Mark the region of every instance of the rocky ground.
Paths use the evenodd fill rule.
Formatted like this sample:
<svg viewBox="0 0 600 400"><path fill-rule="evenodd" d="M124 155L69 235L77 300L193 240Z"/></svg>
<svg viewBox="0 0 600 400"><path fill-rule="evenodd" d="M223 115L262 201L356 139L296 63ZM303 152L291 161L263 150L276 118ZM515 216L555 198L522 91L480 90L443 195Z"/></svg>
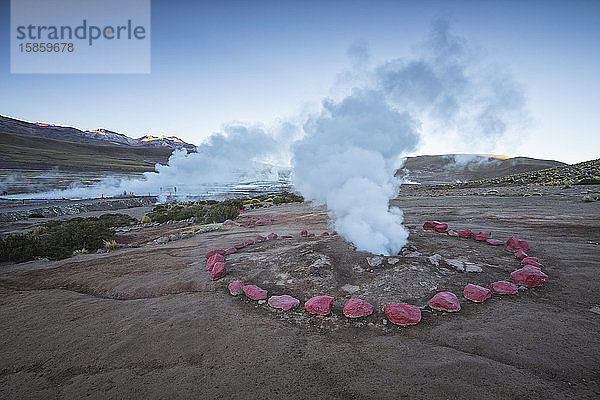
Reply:
<svg viewBox="0 0 600 400"><path fill-rule="evenodd" d="M40 261L0 266L0 344L0 398L362 398L499 398L589 399L600 397L600 300L597 281L600 276L600 202L584 203L581 197L590 187L529 189L493 188L442 190L407 187L393 203L403 208L407 225L411 225L410 250L398 256L367 260L374 255L357 251L339 235L320 237L321 232L332 230L325 209L307 204L281 205L244 212L237 224L208 229L184 222L119 231L117 241L139 245L104 254L87 254L56 262ZM433 218L457 229L490 230L495 238L505 240L514 234L530 242L530 254L539 257L550 280L543 286L521 290L515 295L496 295L482 303L473 303L460 295L467 282L483 286L508 277L520 262L503 248L422 229L422 223ZM227 257L227 276L210 282L203 254L215 248L223 248L269 233L292 234L294 238L270 240L250 245ZM227 284L235 279L259 286L273 295L289 294L301 300L300 306L285 312L228 292ZM385 322L384 306L388 301L408 302L422 308L422 321L413 327L401 327ZM429 310L426 302L439 290L457 293L463 309L453 314ZM358 296L374 305L374 314L351 321L341 313L345 300ZM309 315L302 305L311 297L322 294L336 297L331 316ZM435 255L479 267L480 272L463 272L442 261L435 265L429 258ZM251 221L273 219L273 225L249 227ZM303 228L317 236L298 238ZM136 208L110 211L136 213Z"/></svg>

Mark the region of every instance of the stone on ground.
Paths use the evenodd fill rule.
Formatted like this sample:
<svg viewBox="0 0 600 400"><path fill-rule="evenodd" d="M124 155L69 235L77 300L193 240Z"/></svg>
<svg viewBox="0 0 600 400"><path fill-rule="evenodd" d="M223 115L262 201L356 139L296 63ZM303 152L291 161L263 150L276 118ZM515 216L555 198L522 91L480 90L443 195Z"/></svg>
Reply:
<svg viewBox="0 0 600 400"><path fill-rule="evenodd" d="M243 281L234 281L229 284L228 287L229 290L231 295L235 296L239 295L243 293L243 288L244 284Z"/></svg>
<svg viewBox="0 0 600 400"><path fill-rule="evenodd" d="M518 249L514 254L515 256L516 257L522 260L523 259L528 257L527 253L526 253L522 250Z"/></svg>
<svg viewBox="0 0 600 400"><path fill-rule="evenodd" d="M428 257L429 262L434 265L437 266L439 266L440 262L443 258L442 256L438 254L434 254L434 255Z"/></svg>
<svg viewBox="0 0 600 400"><path fill-rule="evenodd" d="M463 296L468 299L474 302L482 302L491 297L491 291L488 289L478 285L468 283L463 290Z"/></svg>
<svg viewBox="0 0 600 400"><path fill-rule="evenodd" d="M225 262L225 257L218 253L216 253L208 259L206 265L206 270L211 272L213 268L215 263L220 262Z"/></svg>
<svg viewBox="0 0 600 400"><path fill-rule="evenodd" d="M315 296L308 300L305 304L305 309L310 313L315 314L326 315L330 313L332 305L333 305L334 297L324 295L320 296Z"/></svg>
<svg viewBox="0 0 600 400"><path fill-rule="evenodd" d="M255 285L246 285L244 286L243 287L243 291L247 297L253 300L263 300L267 298L267 291Z"/></svg>
<svg viewBox="0 0 600 400"><path fill-rule="evenodd" d="M449 236L459 237L457 236L459 236L459 232L457 230L453 229L449 229L447 232Z"/></svg>
<svg viewBox="0 0 600 400"><path fill-rule="evenodd" d="M282 295L280 296L272 296L268 299L268 303L271 307L284 309L282 310L286 311L299 305L300 301L292 296L286 295Z"/></svg>
<svg viewBox="0 0 600 400"><path fill-rule="evenodd" d="M373 306L366 301L358 298L352 298L346 302L343 309L343 312L346 317L352 318L356 318L372 314L373 310Z"/></svg>
<svg viewBox="0 0 600 400"><path fill-rule="evenodd" d="M229 248L225 250L225 254L227 255L237 252L237 249L234 247L230 247L232 248Z"/></svg>
<svg viewBox="0 0 600 400"><path fill-rule="evenodd" d="M540 268L531 265L527 265L514 271L510 274L510 279L517 284L521 284L526 286L531 287L539 286L543 284L548 280L548 276L542 272Z"/></svg>
<svg viewBox="0 0 600 400"><path fill-rule="evenodd" d="M373 256L375 257L368 257L366 258L369 265L369 266L374 267L381 265L383 261L383 257L377 256Z"/></svg>
<svg viewBox="0 0 600 400"><path fill-rule="evenodd" d="M274 233L269 233L271 234L267 235L268 239L275 239L279 236L278 235Z"/></svg>
<svg viewBox="0 0 600 400"><path fill-rule="evenodd" d="M441 233L446 232L446 231L448 228L448 224L444 223L438 223L434 228L435 231Z"/></svg>
<svg viewBox="0 0 600 400"><path fill-rule="evenodd" d="M245 246L254 244L254 241L251 239L246 239L248 240L244 241L244 244Z"/></svg>
<svg viewBox="0 0 600 400"><path fill-rule="evenodd" d="M455 312L459 311L461 308L460 303L457 297L454 293L448 292L438 292L433 298L429 300L428 304L432 309L440 311Z"/></svg>
<svg viewBox="0 0 600 400"><path fill-rule="evenodd" d="M493 239L487 239L486 241L488 244L497 246L498 245L504 245L504 241L491 238Z"/></svg>
<svg viewBox="0 0 600 400"><path fill-rule="evenodd" d="M298 236L300 237L304 237L308 236L308 234L307 230L302 230L299 234Z"/></svg>
<svg viewBox="0 0 600 400"><path fill-rule="evenodd" d="M458 232L458 236L461 238L471 238L474 234L471 230L467 229L467 230L460 231Z"/></svg>
<svg viewBox="0 0 600 400"><path fill-rule="evenodd" d="M262 235L258 235L255 237L255 241L257 242L261 242L267 239L265 238L267 237L260 236Z"/></svg>
<svg viewBox="0 0 600 400"><path fill-rule="evenodd" d="M530 248L528 242L519 238L515 236L513 236L507 240L507 250L512 251L516 251L521 250L525 252L529 250Z"/></svg>
<svg viewBox="0 0 600 400"><path fill-rule="evenodd" d="M401 326L414 325L421 321L421 310L416 306L405 303L396 303L392 302L386 304L386 309L385 313L390 322Z"/></svg>
<svg viewBox="0 0 600 400"><path fill-rule="evenodd" d="M207 254L206 252L205 258L207 259L211 258L214 254L219 254L223 255L225 254L225 250L221 249L216 249L211 251L210 250Z"/></svg>
<svg viewBox="0 0 600 400"><path fill-rule="evenodd" d="M515 294L518 292L518 288L514 283L504 280L500 281L497 281L490 284L490 287L493 292L500 294Z"/></svg>
<svg viewBox="0 0 600 400"><path fill-rule="evenodd" d="M428 230L434 230L437 225L442 223L438 222L440 221L426 221L423 225L423 229Z"/></svg>
<svg viewBox="0 0 600 400"><path fill-rule="evenodd" d="M210 280L216 280L221 278L225 276L226 274L226 266L224 262L216 262L213 267L210 276Z"/></svg>

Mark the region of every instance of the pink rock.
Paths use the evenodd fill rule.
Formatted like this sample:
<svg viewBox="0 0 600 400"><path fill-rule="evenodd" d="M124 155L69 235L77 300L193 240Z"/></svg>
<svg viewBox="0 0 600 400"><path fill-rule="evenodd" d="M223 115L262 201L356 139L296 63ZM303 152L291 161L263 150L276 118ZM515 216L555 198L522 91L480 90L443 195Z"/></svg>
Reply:
<svg viewBox="0 0 600 400"><path fill-rule="evenodd" d="M490 284L490 288L496 293L503 294L515 294L519 291L518 290L517 286L511 282L503 280L504 281L497 281Z"/></svg>
<svg viewBox="0 0 600 400"><path fill-rule="evenodd" d="M226 266L224 262L216 262L213 267L210 276L210 280L216 280L221 278L225 276L226 274Z"/></svg>
<svg viewBox="0 0 600 400"><path fill-rule="evenodd" d="M243 285L244 287L243 281L234 281L229 284L228 287L229 290L231 295L236 296L243 293Z"/></svg>
<svg viewBox="0 0 600 400"><path fill-rule="evenodd" d="M526 263L522 263L522 265L528 265L536 267L541 269L544 266L541 263L531 260Z"/></svg>
<svg viewBox="0 0 600 400"><path fill-rule="evenodd" d="M522 284L530 287L539 286L543 284L548 280L548 276L542 272L540 268L531 265L527 265L514 271L510 274L510 279L514 282L518 284Z"/></svg>
<svg viewBox="0 0 600 400"><path fill-rule="evenodd" d="M473 235L475 239L475 240L479 240L481 241L485 240L490 239L492 235L490 231L482 231L477 233L476 233Z"/></svg>
<svg viewBox="0 0 600 400"><path fill-rule="evenodd" d="M337 232L336 231L332 231L331 233L330 231L330 235L334 235L332 236L337 235Z"/></svg>
<svg viewBox="0 0 600 400"><path fill-rule="evenodd" d="M294 237L291 235L281 235L281 238L287 239L292 238Z"/></svg>
<svg viewBox="0 0 600 400"><path fill-rule="evenodd" d="M467 284L463 291L463 296L468 299L474 302L482 302L487 299L491 297L491 291L488 289L477 285L471 284Z"/></svg>
<svg viewBox="0 0 600 400"><path fill-rule="evenodd" d="M433 298L429 300L428 305L433 309L440 311L455 312L459 311L461 307L459 301L457 297L454 293L448 292L438 292Z"/></svg>
<svg viewBox="0 0 600 400"><path fill-rule="evenodd" d="M227 255L237 252L237 249L234 247L230 247L232 248L229 248L225 250L225 254Z"/></svg>
<svg viewBox="0 0 600 400"><path fill-rule="evenodd" d="M413 229L417 227L416 225L406 225L404 226L408 229Z"/></svg>
<svg viewBox="0 0 600 400"><path fill-rule="evenodd" d="M313 314L327 315L331 312L332 304L333 306L334 297L328 296L315 296L310 299L305 303L305 307L307 311Z"/></svg>
<svg viewBox="0 0 600 400"><path fill-rule="evenodd" d="M262 289L259 287L255 285L244 285L243 287L243 291L247 297L253 300L263 300L267 298L267 291Z"/></svg>
<svg viewBox="0 0 600 400"><path fill-rule="evenodd" d="M240 249L246 246L245 245L242 241L241 243L238 243L233 246L237 249Z"/></svg>
<svg viewBox="0 0 600 400"><path fill-rule="evenodd" d="M437 225L442 224L438 221L426 221L423 225L423 229L428 230L434 230Z"/></svg>
<svg viewBox="0 0 600 400"><path fill-rule="evenodd" d="M388 319L391 322L402 326L413 325L417 324L421 319L421 310L416 306L405 303L396 303L392 302L386 304L386 310L385 312Z"/></svg>
<svg viewBox="0 0 600 400"><path fill-rule="evenodd" d="M329 236L329 233L328 232L324 232L319 235L322 237Z"/></svg>
<svg viewBox="0 0 600 400"><path fill-rule="evenodd" d="M442 233L447 231L446 230L448 229L448 224L442 223L440 223L434 227L434 231Z"/></svg>
<svg viewBox="0 0 600 400"><path fill-rule="evenodd" d="M361 299L357 298L352 298L346 302L343 309L343 312L346 317L352 318L356 318L372 314L373 310L373 306L369 303Z"/></svg>
<svg viewBox="0 0 600 400"><path fill-rule="evenodd" d="M307 230L302 230L299 234L298 236L301 237L306 237L308 234Z"/></svg>
<svg viewBox="0 0 600 400"><path fill-rule="evenodd" d="M244 244L245 246L254 244L254 241L251 239L247 239L249 240L244 241Z"/></svg>
<svg viewBox="0 0 600 400"><path fill-rule="evenodd" d="M228 221L224 224L229 225L234 225L234 222L230 221Z"/></svg>
<svg viewBox="0 0 600 400"><path fill-rule="evenodd" d="M530 248L528 242L524 240L522 240L515 236L513 236L507 240L507 249L510 251L514 251L521 250L525 252L529 250Z"/></svg>
<svg viewBox="0 0 600 400"><path fill-rule="evenodd" d="M514 256L520 259L523 259L528 257L527 253L526 253L522 250L517 250L514 254L516 255Z"/></svg>
<svg viewBox="0 0 600 400"><path fill-rule="evenodd" d="M255 222L255 225L261 226L266 225L266 222L261 220L259 220Z"/></svg>
<svg viewBox="0 0 600 400"><path fill-rule="evenodd" d="M248 228L253 228L256 226L253 224L248 224Z"/></svg>
<svg viewBox="0 0 600 400"><path fill-rule="evenodd" d="M300 301L292 296L286 295L280 296L272 296L268 299L268 303L271 307L284 309L282 310L286 311L299 305Z"/></svg>
<svg viewBox="0 0 600 400"><path fill-rule="evenodd" d="M315 237L315 234L314 233L310 233L306 236L309 237Z"/></svg>
<svg viewBox="0 0 600 400"><path fill-rule="evenodd" d="M491 245L504 245L504 241L496 239L487 239L486 242Z"/></svg>
<svg viewBox="0 0 600 400"><path fill-rule="evenodd" d="M260 236L262 235L258 235L255 237L255 241L257 242L261 242L267 239L265 238L267 237Z"/></svg>
<svg viewBox="0 0 600 400"><path fill-rule="evenodd" d="M225 262L225 257L222 255L218 253L215 253L213 256L208 259L206 265L206 269L207 271L211 271L213 268L215 263L218 262Z"/></svg>
<svg viewBox="0 0 600 400"><path fill-rule="evenodd" d="M459 231L459 237L464 238L469 238L473 236L474 236L474 234L471 230L467 229L468 230Z"/></svg>
<svg viewBox="0 0 600 400"><path fill-rule="evenodd" d="M216 249L211 251L210 250L207 254L206 252L205 258L208 259L214 255L215 254L219 254L223 255L225 254L225 250L221 249Z"/></svg>
<svg viewBox="0 0 600 400"><path fill-rule="evenodd" d="M278 235L274 233L269 233L271 234L267 235L268 239L275 239L279 236Z"/></svg>
<svg viewBox="0 0 600 400"><path fill-rule="evenodd" d="M535 265L529 263L539 263L539 259L536 257L528 257L530 256L523 258L521 262L522 265Z"/></svg>

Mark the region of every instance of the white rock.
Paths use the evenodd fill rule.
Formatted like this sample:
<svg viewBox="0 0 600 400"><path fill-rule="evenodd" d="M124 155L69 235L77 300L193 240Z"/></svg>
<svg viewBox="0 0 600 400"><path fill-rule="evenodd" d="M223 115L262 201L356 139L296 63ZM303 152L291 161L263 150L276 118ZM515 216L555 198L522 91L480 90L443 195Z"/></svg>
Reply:
<svg viewBox="0 0 600 400"><path fill-rule="evenodd" d="M482 268L480 266L472 264L465 266L465 271L468 272L473 272L477 273L482 272Z"/></svg>
<svg viewBox="0 0 600 400"><path fill-rule="evenodd" d="M464 261L463 263L462 261L455 259L444 259L444 262L449 266L459 271L464 271L465 269Z"/></svg>
<svg viewBox="0 0 600 400"><path fill-rule="evenodd" d="M389 258L387 261L388 264L393 265L394 265L399 262L399 259L397 258Z"/></svg>
<svg viewBox="0 0 600 400"><path fill-rule="evenodd" d="M430 262L432 264L436 266L439 266L440 262L443 258L439 254L435 254L427 258Z"/></svg>
<svg viewBox="0 0 600 400"><path fill-rule="evenodd" d="M351 294L358 292L360 289L360 287L355 285L347 284L346 284L342 286L341 289Z"/></svg>
<svg viewBox="0 0 600 400"><path fill-rule="evenodd" d="M383 258L379 256L374 256L376 257L367 257L367 261L368 263L371 267L375 267L381 265L383 261Z"/></svg>

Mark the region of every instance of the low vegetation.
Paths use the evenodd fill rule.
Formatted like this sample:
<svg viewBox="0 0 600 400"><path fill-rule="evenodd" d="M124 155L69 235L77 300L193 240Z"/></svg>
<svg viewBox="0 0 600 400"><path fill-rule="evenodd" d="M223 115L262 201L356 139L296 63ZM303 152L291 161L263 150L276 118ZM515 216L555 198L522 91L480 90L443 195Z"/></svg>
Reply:
<svg viewBox="0 0 600 400"><path fill-rule="evenodd" d="M145 216L150 221L162 223L169 221L180 221L194 218L197 223L205 224L223 222L228 219L235 219L239 214L240 210L243 206L243 201L238 199L219 201L212 200L193 202L181 202L173 204L172 203L157 205L150 213Z"/></svg>
<svg viewBox="0 0 600 400"><path fill-rule="evenodd" d="M137 222L134 218L123 214L105 214L99 217L75 218L63 221L51 221L39 226L27 233L10 235L0 238L0 261L26 262L40 257L55 260L67 258L75 254L81 254L85 252L94 252L101 248L105 248L105 241L113 241L115 227L130 225Z"/></svg>

